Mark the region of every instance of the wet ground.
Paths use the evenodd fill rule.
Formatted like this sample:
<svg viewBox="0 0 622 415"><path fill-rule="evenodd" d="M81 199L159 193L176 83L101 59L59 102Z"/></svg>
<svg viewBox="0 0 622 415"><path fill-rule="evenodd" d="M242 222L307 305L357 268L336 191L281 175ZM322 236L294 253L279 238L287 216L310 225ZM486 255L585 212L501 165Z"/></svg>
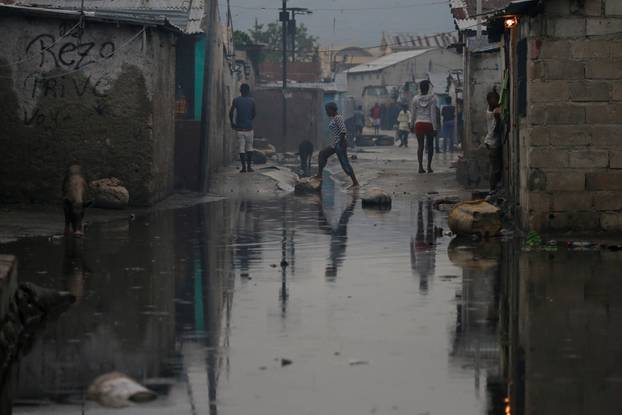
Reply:
<svg viewBox="0 0 622 415"><path fill-rule="evenodd" d="M517 241L465 242L451 240L435 228L446 226L446 213L433 209L428 195L397 197L391 212L363 211L358 195L345 193L328 180L322 198L290 196L252 200L227 200L142 214L138 218L94 225L83 240L22 239L1 248L20 257L20 280L74 293L79 302L43 332L32 351L21 361L14 385L14 414L96 414L110 411L84 399L85 389L96 376L115 370L126 373L159 393L156 402L115 411L121 414L251 414L255 415L328 414L578 414L617 413L622 389L622 336L618 334L622 316L622 280L619 276L622 254L599 251L522 252Z"/></svg>

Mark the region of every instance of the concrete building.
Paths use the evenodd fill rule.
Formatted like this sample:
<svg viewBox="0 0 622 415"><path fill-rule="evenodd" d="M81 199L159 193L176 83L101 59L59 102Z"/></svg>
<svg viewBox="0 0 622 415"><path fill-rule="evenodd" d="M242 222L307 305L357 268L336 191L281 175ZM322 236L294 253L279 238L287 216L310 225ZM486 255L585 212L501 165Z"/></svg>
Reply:
<svg viewBox="0 0 622 415"><path fill-rule="evenodd" d="M462 59L456 52L448 49L435 48L437 49L422 49L398 52L387 55L347 70L347 83L349 92L358 102L362 101L364 88L372 86L391 87L402 87L408 82L416 82L427 78L429 72L442 72L449 73L449 70L462 69Z"/></svg>
<svg viewBox="0 0 622 415"><path fill-rule="evenodd" d="M493 41L500 40L503 50L504 66L509 76L506 112L510 129L506 149L508 160L506 183L515 208L515 217L522 227L542 231L595 231L622 232L622 143L619 139L622 121L622 3L616 0L590 0L579 2L565 0L531 1L513 1L490 20L489 31Z"/></svg>

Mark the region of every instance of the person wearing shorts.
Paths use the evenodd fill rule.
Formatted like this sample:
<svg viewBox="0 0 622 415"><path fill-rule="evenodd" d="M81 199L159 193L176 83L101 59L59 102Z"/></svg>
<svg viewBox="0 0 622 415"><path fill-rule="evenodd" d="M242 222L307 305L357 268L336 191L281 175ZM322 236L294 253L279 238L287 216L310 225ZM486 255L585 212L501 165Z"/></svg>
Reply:
<svg viewBox="0 0 622 415"><path fill-rule="evenodd" d="M248 84L242 84L240 88L241 96L234 98L229 114L231 126L236 132L239 147L240 161L242 165L240 173L253 172L252 166L254 133L253 126L253 121L256 116L255 100L250 95L250 88Z"/></svg>
<svg viewBox="0 0 622 415"><path fill-rule="evenodd" d="M436 97L430 93L430 81L424 79L420 84L420 94L413 99L412 122L414 126L414 132L417 138L418 144L418 151L419 173L425 173L426 171L423 166L424 147L427 153L427 173L433 173L432 167L432 163L434 152L434 139L437 133L437 106Z"/></svg>

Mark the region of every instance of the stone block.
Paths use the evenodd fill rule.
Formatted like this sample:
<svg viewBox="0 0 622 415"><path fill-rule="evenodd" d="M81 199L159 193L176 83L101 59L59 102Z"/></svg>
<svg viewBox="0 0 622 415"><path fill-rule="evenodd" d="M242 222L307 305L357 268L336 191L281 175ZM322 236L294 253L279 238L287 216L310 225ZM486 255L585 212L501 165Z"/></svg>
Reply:
<svg viewBox="0 0 622 415"><path fill-rule="evenodd" d="M622 130L620 125L597 125L592 127L592 135L591 142L592 146L602 148L622 148Z"/></svg>
<svg viewBox="0 0 622 415"><path fill-rule="evenodd" d="M609 59L593 59L586 63L585 70L585 79L605 79L607 80L622 79L622 64L621 62Z"/></svg>
<svg viewBox="0 0 622 415"><path fill-rule="evenodd" d="M606 172L594 173L587 173L586 178L587 189L591 191L622 191L622 172L616 171L610 171Z"/></svg>
<svg viewBox="0 0 622 415"><path fill-rule="evenodd" d="M532 104L529 111L531 124L536 125L568 125L583 124L586 118L585 107L569 104L555 104L551 105L537 104Z"/></svg>
<svg viewBox="0 0 622 415"><path fill-rule="evenodd" d="M608 82L604 81L575 81L570 83L568 87L570 99L576 102L588 102L609 101L610 97L610 86Z"/></svg>
<svg viewBox="0 0 622 415"><path fill-rule="evenodd" d="M0 322L5 317L14 294L17 288L17 260L15 256L9 255L0 255Z"/></svg>
<svg viewBox="0 0 622 415"><path fill-rule="evenodd" d="M622 58L622 41L617 40L619 41L610 41L611 57L614 58Z"/></svg>
<svg viewBox="0 0 622 415"><path fill-rule="evenodd" d="M553 128L550 128L549 137L549 142L551 146L564 147L564 146L569 147L583 146L588 145L591 141L591 127L585 126L557 126Z"/></svg>
<svg viewBox="0 0 622 415"><path fill-rule="evenodd" d="M605 4L605 15L608 16L622 16L622 2L618 0L608 0Z"/></svg>
<svg viewBox="0 0 622 415"><path fill-rule="evenodd" d="M528 63L528 79L533 80L544 79L544 62L542 61L531 61L531 59Z"/></svg>
<svg viewBox="0 0 622 415"><path fill-rule="evenodd" d="M592 208L592 198L588 196L585 192L561 192L555 194L552 200L553 204L553 211L559 212L564 211L573 211L588 210Z"/></svg>
<svg viewBox="0 0 622 415"><path fill-rule="evenodd" d="M599 191L595 192L592 192L592 204L594 209L602 211L609 210L618 210L622 209L622 192L608 191Z"/></svg>
<svg viewBox="0 0 622 415"><path fill-rule="evenodd" d="M622 81L613 81L612 86L612 91L611 96L612 100L617 101L622 101Z"/></svg>
<svg viewBox="0 0 622 415"><path fill-rule="evenodd" d="M541 103L564 102L568 100L569 96L569 88L568 81L563 80L543 81L535 81L529 82L529 91L528 96L531 103Z"/></svg>
<svg viewBox="0 0 622 415"><path fill-rule="evenodd" d="M544 3L544 13L548 16L566 16L570 15L570 3L572 2L566 1L549 1Z"/></svg>
<svg viewBox="0 0 622 415"><path fill-rule="evenodd" d="M585 68L583 62L575 60L549 60L543 61L544 67L544 79L549 80L580 80L585 78Z"/></svg>
<svg viewBox="0 0 622 415"><path fill-rule="evenodd" d="M611 53L611 42L607 41L601 41L585 39L577 40L570 42L570 47L571 51L570 56L574 59L608 58Z"/></svg>
<svg viewBox="0 0 622 415"><path fill-rule="evenodd" d="M573 212L562 212L549 215L549 222L548 226L550 230L561 231L589 231L598 230L600 223L600 213L595 211L577 211Z"/></svg>
<svg viewBox="0 0 622 415"><path fill-rule="evenodd" d="M551 194L543 192L530 192L529 195L529 202L528 208L530 212L548 212L552 209L553 203L553 198Z"/></svg>
<svg viewBox="0 0 622 415"><path fill-rule="evenodd" d="M553 149L541 147L533 147L529 149L528 165L533 168L557 168L568 167L569 163L569 158L567 150L557 149Z"/></svg>
<svg viewBox="0 0 622 415"><path fill-rule="evenodd" d="M585 107L586 115L586 122L589 124L622 124L622 103L615 103L611 104L605 105L598 104L588 105Z"/></svg>
<svg viewBox="0 0 622 415"><path fill-rule="evenodd" d="M547 190L547 176L545 172L541 169L535 168L530 168L528 172L527 183L527 189L532 192L543 191Z"/></svg>
<svg viewBox="0 0 622 415"><path fill-rule="evenodd" d="M569 166L573 168L606 168L609 164L609 152L606 150L582 150L578 151L569 151Z"/></svg>
<svg viewBox="0 0 622 415"><path fill-rule="evenodd" d="M542 146L548 146L550 142L550 127L536 126L538 127L532 127L527 130L526 137L529 146L535 146L533 147Z"/></svg>
<svg viewBox="0 0 622 415"><path fill-rule="evenodd" d="M609 167L612 169L622 169L622 150L613 150L609 152Z"/></svg>
<svg viewBox="0 0 622 415"><path fill-rule="evenodd" d="M613 34L617 34L622 32L622 19L610 18L587 18L586 29L586 36L599 36Z"/></svg>
<svg viewBox="0 0 622 415"><path fill-rule="evenodd" d="M571 38L582 37L586 35L586 19L582 17L551 17L547 19L547 31L549 36L560 38ZM567 4L570 2L564 2Z"/></svg>
<svg viewBox="0 0 622 415"><path fill-rule="evenodd" d="M590 16L600 16L602 15L603 7L603 0L585 0L584 5L584 11L585 15Z"/></svg>
<svg viewBox="0 0 622 415"><path fill-rule="evenodd" d="M539 52L537 57L540 59L560 59L565 60L570 58L570 42L566 40L558 40L538 39L535 43L539 45Z"/></svg>
<svg viewBox="0 0 622 415"><path fill-rule="evenodd" d="M546 175L547 190L552 191L581 191L585 190L585 173L570 171L564 172L548 172Z"/></svg>
<svg viewBox="0 0 622 415"><path fill-rule="evenodd" d="M622 232L622 212L605 212L601 213L600 220L600 224L603 231L610 232Z"/></svg>

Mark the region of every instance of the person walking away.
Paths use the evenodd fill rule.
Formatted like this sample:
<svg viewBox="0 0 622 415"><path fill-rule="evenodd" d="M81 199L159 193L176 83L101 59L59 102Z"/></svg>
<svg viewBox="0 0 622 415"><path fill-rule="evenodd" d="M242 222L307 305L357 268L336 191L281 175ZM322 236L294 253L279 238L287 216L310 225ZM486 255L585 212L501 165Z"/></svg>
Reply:
<svg viewBox="0 0 622 415"><path fill-rule="evenodd" d="M241 96L234 98L229 114L231 126L236 132L239 147L240 161L242 165L241 173L253 172L252 166L254 133L253 126L253 121L256 116L256 108L254 99L250 95L250 88L248 84L242 84L240 89Z"/></svg>
<svg viewBox="0 0 622 415"><path fill-rule="evenodd" d="M402 109L399 113L397 118L398 128L398 138L400 141L399 147L408 147L408 138L410 131L410 124L412 116L411 112L408 109L408 105L402 105Z"/></svg>
<svg viewBox="0 0 622 415"><path fill-rule="evenodd" d="M444 139L444 151L453 153L455 149L454 131L455 121L455 107L452 105L445 105L442 110L442 125L441 134Z"/></svg>
<svg viewBox="0 0 622 415"><path fill-rule="evenodd" d="M377 102L372 108L370 112L370 116L372 121L372 125L374 129L374 134L378 136L380 129L382 111L380 106Z"/></svg>
<svg viewBox="0 0 622 415"><path fill-rule="evenodd" d="M333 102L328 102L325 107L326 113L330 119L328 127L330 139L334 144L320 151L318 160L319 168L317 178L322 181L323 175L323 171L327 164L328 160L332 155L336 154L343 170L352 180L352 187L358 187L359 183L348 159L347 146L347 132L344 120L342 115L338 113L338 108L337 104Z"/></svg>
<svg viewBox="0 0 622 415"><path fill-rule="evenodd" d="M419 173L425 173L426 171L423 166L424 147L427 152L427 173L433 173L432 167L432 163L434 152L434 139L437 129L437 106L436 97L430 93L430 81L424 80L420 82L420 93L413 98L412 122L418 143L418 151Z"/></svg>
<svg viewBox="0 0 622 415"><path fill-rule="evenodd" d="M355 111L354 114L354 123L356 131L356 138L360 137L363 133L363 129L365 125L365 116L361 106L359 105Z"/></svg>
<svg viewBox="0 0 622 415"><path fill-rule="evenodd" d="M488 107L486 112L487 128L487 133L483 143L487 149L489 154L490 166L489 184L491 193L496 192L498 184L502 178L502 159L503 155L502 148L502 143L503 125L501 115L501 109L499 104L500 98L495 88L487 94L487 101Z"/></svg>

